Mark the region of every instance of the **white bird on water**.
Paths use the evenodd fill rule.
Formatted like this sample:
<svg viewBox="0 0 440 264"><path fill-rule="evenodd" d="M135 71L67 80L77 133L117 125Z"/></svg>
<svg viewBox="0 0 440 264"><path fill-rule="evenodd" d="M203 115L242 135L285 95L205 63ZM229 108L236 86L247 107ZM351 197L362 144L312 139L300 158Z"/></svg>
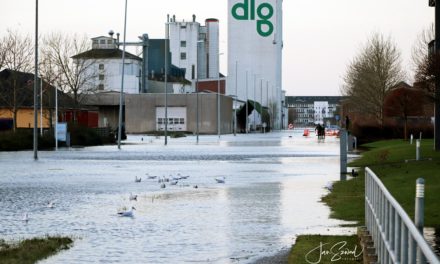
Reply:
<svg viewBox="0 0 440 264"><path fill-rule="evenodd" d="M131 217L135 216L133 214L133 210L136 210L135 207L131 207L130 210L127 210L118 212L118 215L122 217Z"/></svg>
<svg viewBox="0 0 440 264"><path fill-rule="evenodd" d="M215 181L218 183L223 183L224 185L225 181L225 177L219 177L215 178Z"/></svg>
<svg viewBox="0 0 440 264"><path fill-rule="evenodd" d="M137 178L139 177L135 176L135 181L136 183L140 183L142 179L141 177Z"/></svg>
<svg viewBox="0 0 440 264"><path fill-rule="evenodd" d="M27 223L29 221L29 217L27 212L26 212L23 214L22 221Z"/></svg>
<svg viewBox="0 0 440 264"><path fill-rule="evenodd" d="M328 182L325 187L327 189L330 191L333 191L333 182Z"/></svg>
<svg viewBox="0 0 440 264"><path fill-rule="evenodd" d="M135 200L133 201L137 201L137 195L132 195L134 194L130 193L129 200L131 201Z"/></svg>
<svg viewBox="0 0 440 264"><path fill-rule="evenodd" d="M46 207L52 209L55 207L55 201L50 201L47 205Z"/></svg>

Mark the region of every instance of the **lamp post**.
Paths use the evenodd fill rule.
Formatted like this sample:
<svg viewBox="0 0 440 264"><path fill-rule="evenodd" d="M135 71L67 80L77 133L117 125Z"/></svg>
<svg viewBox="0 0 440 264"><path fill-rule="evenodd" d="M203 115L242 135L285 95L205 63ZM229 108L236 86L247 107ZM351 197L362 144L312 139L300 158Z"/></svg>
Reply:
<svg viewBox="0 0 440 264"><path fill-rule="evenodd" d="M198 145L199 141L199 100L198 83L198 77L196 80L196 112L196 142Z"/></svg>
<svg viewBox="0 0 440 264"><path fill-rule="evenodd" d="M56 87L54 87L55 91L55 146L56 152L58 149L58 93L57 93L58 91Z"/></svg>
<svg viewBox="0 0 440 264"><path fill-rule="evenodd" d="M269 125L271 125L270 118L269 103L269 81L267 81L266 84L266 102L268 117L269 118L268 123L269 123L268 125L268 132L270 132L270 127Z"/></svg>
<svg viewBox="0 0 440 264"><path fill-rule="evenodd" d="M127 12L127 1L129 0L125 0L125 6L124 27L123 47L122 58L122 67L121 88L120 93L119 110L118 131L118 149L121 149L121 141L122 125L122 121L124 92L124 87L125 67L125 59L126 39L126 32Z"/></svg>
<svg viewBox="0 0 440 264"><path fill-rule="evenodd" d="M254 118L253 117L253 122L255 133L256 131L256 104L256 77L257 77L255 73L254 76L254 102L253 107L254 105L254 110L252 111L255 111L253 116Z"/></svg>
<svg viewBox="0 0 440 264"><path fill-rule="evenodd" d="M43 136L43 80L44 79L40 78L40 136Z"/></svg>
<svg viewBox="0 0 440 264"><path fill-rule="evenodd" d="M218 114L217 118L218 132L218 137L220 140L221 134L221 115L220 110L221 112L221 105L220 107L221 102L220 93L220 56L224 54L223 53L219 53L218 60L218 74L217 91L217 98L218 98L217 102L218 110L217 108Z"/></svg>
<svg viewBox="0 0 440 264"><path fill-rule="evenodd" d="M199 71L198 55L199 43L204 43L204 40L199 40L197 41L196 54L197 65L196 70L196 83L195 87L196 95L196 142L198 145L199 141L199 100L198 81L198 69Z"/></svg>
<svg viewBox="0 0 440 264"><path fill-rule="evenodd" d="M245 131L247 135L248 133L248 71L246 71L246 84L245 82L246 90L246 106L245 104L246 110L246 115L245 126L246 124Z"/></svg>
<svg viewBox="0 0 440 264"><path fill-rule="evenodd" d="M440 151L440 76L435 76L435 114L434 137L434 147L436 151ZM430 6L435 8L435 41L434 43L436 60L440 57L440 4L436 4L437 0L429 0L429 6Z"/></svg>
<svg viewBox="0 0 440 264"><path fill-rule="evenodd" d="M165 74L164 80L165 92L165 128L164 137L165 137L164 141L164 145L167 146L168 128L168 94L167 83L168 63L168 49L169 29L169 16L168 16L166 25L165 34L165 53L164 60L165 58L164 66L165 70L164 74Z"/></svg>
<svg viewBox="0 0 440 264"><path fill-rule="evenodd" d="M234 136L236 136L237 126L237 114L236 110L237 106L238 88L237 90L238 84L238 61L236 61L236 65L235 80L235 95L233 107L234 107Z"/></svg>
<svg viewBox="0 0 440 264"><path fill-rule="evenodd" d="M38 0L36 0L36 7L35 28L35 63L34 84L34 118L33 139L33 144L34 160L38 160L38 147L37 126L38 120L37 113L37 103L38 81Z"/></svg>

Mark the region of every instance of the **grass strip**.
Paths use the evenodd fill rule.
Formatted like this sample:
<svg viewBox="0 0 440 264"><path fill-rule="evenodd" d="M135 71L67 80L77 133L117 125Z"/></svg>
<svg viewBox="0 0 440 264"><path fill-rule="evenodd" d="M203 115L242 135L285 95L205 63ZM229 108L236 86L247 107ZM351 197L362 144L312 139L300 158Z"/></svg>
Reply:
<svg viewBox="0 0 440 264"><path fill-rule="evenodd" d="M66 237L48 237L43 238L39 238L27 239L20 242L16 244L8 244L1 240L0 241L0 263L5 264L28 264L35 263L57 253L58 251L68 249L74 241L70 238Z"/></svg>
<svg viewBox="0 0 440 264"><path fill-rule="evenodd" d="M364 145L368 150L362 154L362 157L350 163L349 166L365 168L370 167L381 180L390 192L408 214L412 218L414 214L416 180L421 177L425 179L425 226L436 227L440 227L440 213L438 202L440 199L440 153L433 150L433 140L423 140L421 143L421 161L415 161L416 149L416 144L409 144L409 142L401 140L390 140L386 141L380 141ZM356 221L362 226L364 222L364 172L362 168L359 174L360 176L351 180L333 183L333 191L321 199L331 208L331 217L338 219L352 221Z"/></svg>
<svg viewBox="0 0 440 264"><path fill-rule="evenodd" d="M357 236L332 236L310 235L302 235L297 238L297 240L290 253L288 261L289 264L311 264L326 263L347 264L362 263L362 248L359 243L359 240Z"/></svg>

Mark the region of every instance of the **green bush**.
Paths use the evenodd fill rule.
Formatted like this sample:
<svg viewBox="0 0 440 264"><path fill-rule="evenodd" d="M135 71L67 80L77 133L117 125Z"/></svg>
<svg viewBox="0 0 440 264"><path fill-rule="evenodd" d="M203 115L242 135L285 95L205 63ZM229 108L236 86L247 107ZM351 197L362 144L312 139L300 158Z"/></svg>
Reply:
<svg viewBox="0 0 440 264"><path fill-rule="evenodd" d="M89 146L100 145L104 144L102 139L94 129L79 125L71 124L68 125L68 130L70 134L70 140L71 146Z"/></svg>
<svg viewBox="0 0 440 264"><path fill-rule="evenodd" d="M15 131L8 131L0 132L0 151L13 151L26 150L33 149L33 129L18 129ZM53 135L46 134L42 136L38 135L38 149L41 150L53 148L55 144Z"/></svg>

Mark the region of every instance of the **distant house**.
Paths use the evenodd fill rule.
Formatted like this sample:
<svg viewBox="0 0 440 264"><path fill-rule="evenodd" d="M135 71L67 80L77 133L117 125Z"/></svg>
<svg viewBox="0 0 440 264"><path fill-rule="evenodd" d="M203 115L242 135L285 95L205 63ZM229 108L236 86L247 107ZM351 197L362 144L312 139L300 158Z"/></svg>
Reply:
<svg viewBox="0 0 440 264"><path fill-rule="evenodd" d="M77 63L85 62L88 68L85 75L90 79L90 84L96 92L120 92L122 79L122 51L118 40L111 37L101 36L92 39L92 49L74 56L71 58ZM142 58L126 51L125 53L124 72L124 93L129 94L154 93L164 93L165 51L165 39L149 39L146 34L145 40L147 47L147 52ZM185 70L177 67L171 64L171 53L169 53L167 74L168 78L167 90L171 93L187 93L191 87L189 81L185 80ZM145 67L146 77L146 87L142 87L142 78L143 67ZM144 42L139 42L132 45L140 46ZM145 64L143 60L147 60Z"/></svg>
<svg viewBox="0 0 440 264"><path fill-rule="evenodd" d="M101 37L92 38L92 49L74 56L71 58L77 62L78 64L80 60L88 61L89 66L86 74L85 75L90 77L92 85L94 86L96 91L120 91L122 72L122 51L118 47L116 40L111 37L99 36ZM124 90L126 93L135 94L140 92L141 70L142 59L126 51L125 56L125 63Z"/></svg>
<svg viewBox="0 0 440 264"><path fill-rule="evenodd" d="M286 102L288 109L289 113L288 122L296 127L314 126L318 123L328 125L337 124L340 119L340 115L337 111L340 106L343 97L339 96L286 96Z"/></svg>
<svg viewBox="0 0 440 264"><path fill-rule="evenodd" d="M3 127L10 128L34 128L34 96L33 92L34 86L34 74L15 71L7 69L0 72L0 120L2 120ZM55 122L55 91L58 95L58 104L59 108L58 117L58 121L63 122L73 121L73 112L80 113L75 116L82 117L78 122L91 127L97 127L97 122L92 122L92 116L96 114L96 121L98 113L87 108L75 108L75 103L71 97L47 83L42 81L42 98L38 97L38 127L47 129L52 128ZM6 124L12 122L12 126Z"/></svg>

